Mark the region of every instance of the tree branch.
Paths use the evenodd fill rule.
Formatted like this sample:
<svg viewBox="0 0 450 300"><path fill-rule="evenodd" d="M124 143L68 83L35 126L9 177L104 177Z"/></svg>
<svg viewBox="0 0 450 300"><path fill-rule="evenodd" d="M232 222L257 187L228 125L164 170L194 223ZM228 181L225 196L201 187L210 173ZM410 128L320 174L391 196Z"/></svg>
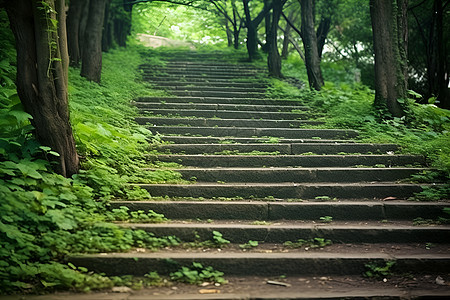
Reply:
<svg viewBox="0 0 450 300"><path fill-rule="evenodd" d="M294 25L284 13L283 11L282 14L283 17L292 29L297 32L302 39L303 39L301 31Z"/></svg>

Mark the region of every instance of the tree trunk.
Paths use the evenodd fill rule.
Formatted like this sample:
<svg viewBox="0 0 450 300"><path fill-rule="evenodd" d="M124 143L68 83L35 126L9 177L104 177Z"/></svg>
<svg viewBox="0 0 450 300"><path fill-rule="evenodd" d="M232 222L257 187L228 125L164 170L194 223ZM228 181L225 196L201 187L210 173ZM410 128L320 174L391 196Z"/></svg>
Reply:
<svg viewBox="0 0 450 300"><path fill-rule="evenodd" d="M68 50L70 61L69 61L71 66L79 67L81 56L79 40L79 34L81 17L84 5L85 5L85 0L71 0L70 2L68 15L67 18L67 28Z"/></svg>
<svg viewBox="0 0 450 300"><path fill-rule="evenodd" d="M370 0L370 6L373 35L375 59L375 107L387 107L390 113L396 117L400 117L404 115L404 110L403 105L397 100L402 99L406 99L407 95L407 29L407 0Z"/></svg>
<svg viewBox="0 0 450 300"><path fill-rule="evenodd" d="M226 17L225 20L225 26L227 39L227 43L228 47L234 46L233 45L233 33L229 26L229 21Z"/></svg>
<svg viewBox="0 0 450 300"><path fill-rule="evenodd" d="M313 0L301 0L301 17L302 21L301 28L302 38L304 46L305 52L305 64L306 66L309 84L311 89L320 90L324 84L321 70L320 65L320 58L318 53L316 32L314 26L314 5Z"/></svg>
<svg viewBox="0 0 450 300"><path fill-rule="evenodd" d="M437 52L436 50L437 70L437 81L436 94L439 101L439 106L446 109L450 109L449 80L450 82L449 73L449 61L446 56L445 52L444 31L444 9L442 0L434 0L434 7L433 11L436 18L436 44Z"/></svg>
<svg viewBox="0 0 450 300"><path fill-rule="evenodd" d="M247 49L249 57L249 60L252 61L258 58L259 57L257 51L258 44L257 39L257 34L254 22L252 22L252 21L248 4L250 0L243 0L243 3L246 21L247 33Z"/></svg>
<svg viewBox="0 0 450 300"><path fill-rule="evenodd" d="M286 26L283 32L285 32L284 33L281 56L283 59L287 59L289 51L290 35L291 27L289 23L286 23ZM293 10L289 13L288 18L290 20L295 21L295 19L294 17L295 11Z"/></svg>
<svg viewBox="0 0 450 300"><path fill-rule="evenodd" d="M85 77L89 80L99 83L101 81L102 59L102 33L104 20L106 0L91 0L89 4L89 12L83 45L82 56L82 61L81 76Z"/></svg>
<svg viewBox="0 0 450 300"><path fill-rule="evenodd" d="M10 25L16 39L17 59L17 90L25 111L32 115L32 124L35 128L36 137L41 144L50 147L60 155L57 159L59 163L57 172L64 176L69 177L78 172L79 162L69 118L67 84L66 78L67 66L66 61L68 57L60 52L64 50L65 37L59 36L65 32L57 27L64 25L62 21L59 25L55 25L58 14L60 18L64 18L64 11L57 11L64 6L64 0L59 0L56 6L54 0L38 1L16 0L8 2L7 9Z"/></svg>
<svg viewBox="0 0 450 300"><path fill-rule="evenodd" d="M277 37L278 25L281 15L283 7L285 0L273 0L273 10L271 24L267 39L268 47L268 66L269 74L274 77L278 78L282 78L281 67L281 58L278 49Z"/></svg>

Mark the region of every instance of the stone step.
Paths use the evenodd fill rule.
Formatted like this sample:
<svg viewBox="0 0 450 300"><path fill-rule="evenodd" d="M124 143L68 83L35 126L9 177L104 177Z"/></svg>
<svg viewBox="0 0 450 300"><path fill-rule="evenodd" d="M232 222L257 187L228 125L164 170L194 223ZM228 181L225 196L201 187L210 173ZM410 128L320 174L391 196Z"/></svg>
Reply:
<svg viewBox="0 0 450 300"><path fill-rule="evenodd" d="M191 91L208 92L212 91L216 92L225 92L242 93L246 94L247 93L264 93L266 92L266 88L241 87L228 87L206 86L192 86L188 87L184 86L162 86L164 87L159 87L170 92L177 91L177 90L182 91Z"/></svg>
<svg viewBox="0 0 450 300"><path fill-rule="evenodd" d="M309 108L305 106L269 105L260 105L238 104L231 104L197 103L175 103L163 101L164 102L133 102L132 104L137 107L143 110L148 109L173 109L179 111L183 110L222 111L241 111L262 112L266 112L268 111L281 113L282 112L292 113L292 111L298 112L295 111L307 112Z"/></svg>
<svg viewBox="0 0 450 300"><path fill-rule="evenodd" d="M254 225L249 222L232 223L212 221L212 223L193 223L185 222L181 223L145 224L135 224L125 223L120 225L129 228L151 232L157 237L175 236L184 242L204 241L212 239L213 231L221 232L223 238L233 243L246 243L250 240L257 241L261 243L273 243L282 244L288 241L307 240L317 238L331 240L334 244L341 243L449 243L450 226L441 225L437 226L414 226L408 222L399 222L393 224L378 222L333 222L333 224L320 224L309 222L280 222L269 225Z"/></svg>
<svg viewBox="0 0 450 300"><path fill-rule="evenodd" d="M309 183L210 183L176 184L138 184L138 186L147 190L151 196L158 197L186 197L201 198L220 197L231 198L240 197L249 199L256 198L300 199L314 199L318 197L325 197L343 199L383 199L389 197L394 197L398 199L406 199L421 191L423 186L431 186L424 184L399 184L390 182L362 183L323 183L311 182Z"/></svg>
<svg viewBox="0 0 450 300"><path fill-rule="evenodd" d="M374 144L352 143L308 143L286 144L264 144L258 143L256 144L180 144L158 145L154 147L162 152L169 151L172 153L197 154L205 154L207 153L214 154L225 151L228 152L239 152L237 153L223 153L227 154L250 153L254 151L267 152L279 152L276 154L294 155L307 154L339 154L343 153L350 154L356 153L369 154L384 154L393 152L398 150L398 146L393 144Z"/></svg>
<svg viewBox="0 0 450 300"><path fill-rule="evenodd" d="M292 275L303 275L316 276L362 274L366 271L365 264L384 263L390 260L395 260L395 268L391 268L393 272L427 274L446 274L450 268L450 254L435 254L431 253L409 254L390 254L375 252L356 253L314 252L268 253L241 252L237 253L222 251L215 251L199 253L195 252L189 252L168 251L166 252L93 254L75 255L68 257L68 261L79 267L88 267L90 271L114 276L127 274L141 276L155 270L160 274L168 275L169 272L177 271L182 266L191 266L193 261L200 263L204 266L211 266L215 269L223 272L228 275L250 275L269 276Z"/></svg>
<svg viewBox="0 0 450 300"><path fill-rule="evenodd" d="M141 70L147 74L152 74L157 75L161 74L178 75L199 75L203 76L216 75L230 75L238 78L244 76L253 76L258 73L258 75L268 73L261 70L250 68L242 68L224 67L220 68L198 67L189 67L185 68L179 67L170 67L165 66L167 67L161 68L141 67Z"/></svg>
<svg viewBox="0 0 450 300"><path fill-rule="evenodd" d="M173 95L183 97L215 97L238 98L243 98L241 97L250 98L254 98L258 99L265 98L266 94L265 93L249 92L237 92L229 91L231 92L223 91L187 91L183 90L181 91L175 90L173 90L169 92Z"/></svg>
<svg viewBox="0 0 450 300"><path fill-rule="evenodd" d="M223 144L246 143L285 143L355 143L351 140L333 140L311 139L289 139L267 138L247 138L225 137L210 137L188 136L161 136L161 139L168 142L172 142L176 144L204 144L208 143L215 144L219 143Z"/></svg>
<svg viewBox="0 0 450 300"><path fill-rule="evenodd" d="M225 119L203 118L193 118L153 117L138 117L134 120L139 124L144 125L149 124L157 126L184 126L207 127L237 127L268 128L266 127L275 128L296 128L308 125L320 125L324 123L320 121L302 120L287 120L267 119L263 120L255 119Z"/></svg>
<svg viewBox="0 0 450 300"><path fill-rule="evenodd" d="M235 83L240 84L262 84L267 85L266 81L262 79L255 80L254 78L240 78L238 81L234 78L215 78L207 77L209 78L201 77L196 77L182 78L178 76L170 76L154 75L143 73L142 78L155 84L162 82L169 82L167 83L176 82L183 82L195 84L218 84L216 83L223 84L231 84Z"/></svg>
<svg viewBox="0 0 450 300"><path fill-rule="evenodd" d="M172 61L166 63L164 67L167 68L187 68L191 69L192 68L196 69L225 70L233 69L234 70L256 70L266 72L266 68L257 67L253 65L240 63L240 64L215 63L213 64L201 62L192 62Z"/></svg>
<svg viewBox="0 0 450 300"><path fill-rule="evenodd" d="M283 220L313 221L320 222L320 217L331 216L334 221L397 221L401 220L410 222L416 218L431 219L435 220L439 217L449 217L443 211L444 207L449 207L450 202L419 202L392 200L388 201L351 201L345 200L335 201L331 199L296 202L287 202L279 200L265 201L226 200L221 201L208 199L200 201L185 201L181 200L173 201L168 200L162 201L111 201L111 208L127 207L132 211L142 210L146 211L151 210L163 214L169 219L214 220L245 220L273 222Z"/></svg>
<svg viewBox="0 0 450 300"><path fill-rule="evenodd" d="M326 168L283 168L279 167L267 168L190 168L174 169L173 171L181 173L184 179L189 180L194 177L196 181L203 182L248 182L252 183L261 182L268 183L293 182L297 183L312 182L356 182L397 181L409 178L413 175L426 170L422 168Z"/></svg>
<svg viewBox="0 0 450 300"><path fill-rule="evenodd" d="M196 73L191 74L187 73L188 74L171 74L160 72L162 73L146 73L143 79L149 79L153 80L154 77L164 78L167 80L176 81L183 80L190 81L194 79L201 79L205 81L208 81L216 79L224 79L237 82L241 82L240 78L242 79L254 82L259 82L262 80L254 74L243 74L240 76L231 75L223 74L194 74Z"/></svg>
<svg viewBox="0 0 450 300"><path fill-rule="evenodd" d="M172 109L150 109L146 108L141 110L142 113L150 113L156 115L179 116L186 117L209 118L234 119L253 119L276 120L294 120L301 119L305 120L309 116L305 113L279 112L249 111L213 110L187 109L182 110Z"/></svg>
<svg viewBox="0 0 450 300"><path fill-rule="evenodd" d="M153 126L150 130L165 135L169 134L182 135L220 136L224 137L264 137L268 136L273 137L307 139L315 138L328 139L349 139L357 137L358 135L357 131L351 130L329 129L312 129L290 128L254 128L232 127L198 127L188 126L184 127L180 126Z"/></svg>
<svg viewBox="0 0 450 300"><path fill-rule="evenodd" d="M231 82L233 81L225 82L198 82L194 81L190 82L184 81L155 81L155 85L162 87L166 86L173 87L171 86L182 87L188 87L188 88L201 86L208 87L223 87L256 88L267 88L268 85L263 83L247 82Z"/></svg>
<svg viewBox="0 0 450 300"><path fill-rule="evenodd" d="M425 166L426 162L425 158L421 156L405 155L314 155L221 155L179 155L174 154L168 155L148 156L149 161L176 162L186 166L215 167L289 167L344 167L365 166L376 166L387 167L412 165ZM199 139L201 137L192 137Z"/></svg>
<svg viewBox="0 0 450 300"><path fill-rule="evenodd" d="M292 106L296 108L293 109L304 109L305 106L296 100L267 99L243 98L232 98L210 97L140 97L136 99L137 104L143 102L146 103L171 103L194 104L213 104L226 106L227 105L251 105L256 106L260 105L265 108L265 106L269 105L282 106L287 106L290 110Z"/></svg>

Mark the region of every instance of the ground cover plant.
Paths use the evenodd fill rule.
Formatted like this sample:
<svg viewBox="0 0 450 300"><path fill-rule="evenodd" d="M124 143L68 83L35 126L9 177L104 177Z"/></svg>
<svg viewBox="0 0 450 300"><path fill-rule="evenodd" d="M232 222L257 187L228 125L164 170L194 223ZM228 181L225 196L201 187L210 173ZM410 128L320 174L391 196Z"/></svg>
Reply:
<svg viewBox="0 0 450 300"><path fill-rule="evenodd" d="M105 53L103 59L103 78L101 84L92 83L78 75L79 69L70 69L69 90L71 117L78 151L81 157L81 172L72 178L65 178L53 172L51 158L60 154L42 146L33 137L33 128L30 122L31 116L24 112L14 86L15 72L15 54L12 37L7 28L7 22L2 22L0 36L3 45L0 54L0 199L0 293L21 292L26 293L61 288L83 291L114 286L117 280L94 274L85 269L64 263L64 257L70 253L125 251L135 247L157 248L178 244L176 238L156 238L150 233L120 228L113 224L108 223L107 204L109 200L118 197L125 199L142 199L150 196L146 191L127 184L137 180L135 176L139 176L139 181L154 182L176 180L180 176L170 171L156 172L140 171L145 162L143 153L153 136L151 132L133 122L137 112L129 103L134 97L151 94L151 89L140 80L138 65L142 63L141 48L134 46ZM165 218L157 214L135 212L129 219L149 219L161 221ZM5 15L2 11L1 19L5 20Z"/></svg>

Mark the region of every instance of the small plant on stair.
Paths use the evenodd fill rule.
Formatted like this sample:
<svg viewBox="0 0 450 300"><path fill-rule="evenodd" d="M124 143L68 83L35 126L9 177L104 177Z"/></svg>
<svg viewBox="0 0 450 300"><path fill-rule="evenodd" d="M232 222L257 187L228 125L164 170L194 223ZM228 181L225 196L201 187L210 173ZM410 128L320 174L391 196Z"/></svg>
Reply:
<svg viewBox="0 0 450 300"><path fill-rule="evenodd" d="M392 268L396 263L396 261L394 260L388 260L383 263L379 262L371 262L364 265L366 269L366 270L363 275L366 277L370 278L374 278L382 280L384 280L388 277L392 276L393 273Z"/></svg>
<svg viewBox="0 0 450 300"><path fill-rule="evenodd" d="M240 244L239 247L244 250L247 249L251 249L256 247L260 244L259 243L258 241L249 240L248 242L244 244Z"/></svg>
<svg viewBox="0 0 450 300"><path fill-rule="evenodd" d="M216 270L210 266L204 267L201 263L193 262L192 267L188 267L184 266L177 271L170 274L171 280L182 282L190 284L201 284L205 282L209 282L219 284L224 284L228 282L223 277L224 273Z"/></svg>
<svg viewBox="0 0 450 300"><path fill-rule="evenodd" d="M112 211L108 213L107 218L112 221L121 221L135 223L163 223L169 220L162 214L157 213L152 210L147 211L141 210L133 211L129 212L129 208L125 206L121 206L120 208L116 209L112 209Z"/></svg>

